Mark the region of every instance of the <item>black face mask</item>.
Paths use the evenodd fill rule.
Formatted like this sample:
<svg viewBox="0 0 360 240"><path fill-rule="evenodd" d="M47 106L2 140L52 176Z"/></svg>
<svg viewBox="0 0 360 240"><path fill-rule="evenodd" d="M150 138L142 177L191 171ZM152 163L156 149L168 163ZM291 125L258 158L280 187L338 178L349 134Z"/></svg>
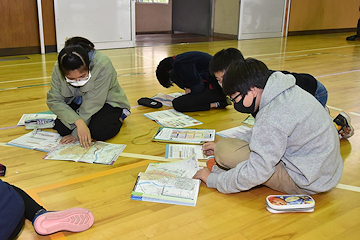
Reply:
<svg viewBox="0 0 360 240"><path fill-rule="evenodd" d="M247 107L244 106L243 103L245 97L242 97L240 101L236 103L234 103L234 109L238 111L238 112L245 113L251 113L253 115L255 113L256 116L255 110L255 107L256 97L254 98L251 106Z"/></svg>

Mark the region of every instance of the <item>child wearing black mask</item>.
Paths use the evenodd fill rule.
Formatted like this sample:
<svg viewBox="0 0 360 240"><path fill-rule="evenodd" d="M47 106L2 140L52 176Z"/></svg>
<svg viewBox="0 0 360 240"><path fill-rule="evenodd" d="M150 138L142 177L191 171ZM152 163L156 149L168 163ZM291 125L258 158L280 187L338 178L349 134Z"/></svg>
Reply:
<svg viewBox="0 0 360 240"><path fill-rule="evenodd" d="M245 113L250 113L256 115L256 120L252 130L247 133L243 140L227 138L223 139L216 144L211 142L216 164L211 171L207 168L200 170L195 174L194 178L200 179L206 183L208 187L215 188L224 193L231 193L245 191L259 185L265 185L275 190L290 194L314 194L327 191L336 186L341 176L343 165L340 150L338 133L328 114L315 98L308 94L295 84L295 78L291 75L278 72L271 73L264 63L255 59L249 58L243 61L233 62L229 67L224 75L223 86L224 93L231 97L236 110Z"/></svg>

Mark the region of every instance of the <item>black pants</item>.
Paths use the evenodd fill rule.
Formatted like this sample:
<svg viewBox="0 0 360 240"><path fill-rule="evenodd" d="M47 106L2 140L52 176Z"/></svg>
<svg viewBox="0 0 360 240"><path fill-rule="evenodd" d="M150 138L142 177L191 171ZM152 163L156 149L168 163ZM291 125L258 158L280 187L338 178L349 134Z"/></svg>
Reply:
<svg viewBox="0 0 360 240"><path fill-rule="evenodd" d="M16 192L18 192L22 199L24 203L25 209L24 215L9 238L10 239L15 239L20 232L24 224L26 218L27 219L32 222L35 216L40 210L45 209L41 206L25 192L16 186L11 185L9 185L13 187Z"/></svg>
<svg viewBox="0 0 360 240"><path fill-rule="evenodd" d="M181 112L188 112L201 111L210 110L210 104L212 103L219 102L221 106L225 106L227 105L226 101L226 97L222 90L223 89L216 89L214 90L206 89L202 92L193 94L193 93L188 94L175 98L172 102L172 104L175 110Z"/></svg>
<svg viewBox="0 0 360 240"><path fill-rule="evenodd" d="M113 107L106 103L99 111L92 116L90 122L88 126L91 134L91 137L96 140L103 141L111 138L115 136L119 132L122 125L120 118L122 113L122 109L117 107ZM65 136L71 134L73 131L68 128L58 119L55 120L55 125L53 129L57 130L61 136ZM78 109L81 106L72 102L69 106L74 110Z"/></svg>

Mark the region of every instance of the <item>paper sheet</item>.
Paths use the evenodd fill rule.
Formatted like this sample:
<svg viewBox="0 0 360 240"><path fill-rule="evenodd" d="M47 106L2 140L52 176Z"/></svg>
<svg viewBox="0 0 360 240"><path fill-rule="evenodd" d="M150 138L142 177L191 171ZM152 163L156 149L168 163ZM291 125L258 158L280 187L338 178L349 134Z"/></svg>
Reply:
<svg viewBox="0 0 360 240"><path fill-rule="evenodd" d="M189 116L177 111L173 109L168 109L170 110L156 111L143 114L145 116L152 120L154 120L162 126L167 127L181 128L193 126L203 124L203 123Z"/></svg>

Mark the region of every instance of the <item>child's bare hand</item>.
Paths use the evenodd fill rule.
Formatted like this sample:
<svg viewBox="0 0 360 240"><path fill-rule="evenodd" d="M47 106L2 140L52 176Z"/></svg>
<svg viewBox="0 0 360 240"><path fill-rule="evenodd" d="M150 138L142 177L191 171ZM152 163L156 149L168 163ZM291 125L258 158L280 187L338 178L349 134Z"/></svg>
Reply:
<svg viewBox="0 0 360 240"><path fill-rule="evenodd" d="M208 142L204 143L202 147L203 153L207 156L212 156L214 155L214 151L216 144L215 142Z"/></svg>
<svg viewBox="0 0 360 240"><path fill-rule="evenodd" d="M63 137L60 141L60 144L64 144L73 143L77 141L77 140L74 136L70 134L71 135L67 135Z"/></svg>
<svg viewBox="0 0 360 240"><path fill-rule="evenodd" d="M207 179L211 172L207 167L206 167L202 169L197 171L195 175L192 177L195 179L199 179L201 180L206 184Z"/></svg>
<svg viewBox="0 0 360 240"><path fill-rule="evenodd" d="M91 136L90 131L88 127L84 121L81 118L74 122L77 127L77 132L79 140L81 146L87 149L90 147L92 139Z"/></svg>

